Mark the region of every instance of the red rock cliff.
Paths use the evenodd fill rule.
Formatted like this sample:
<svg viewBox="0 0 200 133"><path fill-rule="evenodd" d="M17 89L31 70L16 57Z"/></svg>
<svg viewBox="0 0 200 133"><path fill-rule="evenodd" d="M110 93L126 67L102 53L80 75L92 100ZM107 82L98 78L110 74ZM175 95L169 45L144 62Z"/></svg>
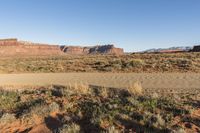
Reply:
<svg viewBox="0 0 200 133"><path fill-rule="evenodd" d="M66 46L52 45L35 43L29 42L19 41L16 39L4 39L0 40L0 55L4 56L23 55L58 55L67 53L68 54L113 54L120 55L124 53L122 48L115 48L114 45L108 45L89 47L82 47L70 46Z"/></svg>
<svg viewBox="0 0 200 133"><path fill-rule="evenodd" d="M2 39L4 40L0 40L0 55L6 56L19 55L55 55L62 54L62 53L59 46L57 45L53 45L41 44L26 42L19 41L16 39Z"/></svg>

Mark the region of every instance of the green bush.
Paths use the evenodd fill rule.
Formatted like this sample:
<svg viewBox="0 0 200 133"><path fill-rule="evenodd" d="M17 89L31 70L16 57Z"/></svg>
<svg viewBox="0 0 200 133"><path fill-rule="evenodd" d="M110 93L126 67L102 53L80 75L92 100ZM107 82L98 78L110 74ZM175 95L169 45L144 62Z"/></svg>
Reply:
<svg viewBox="0 0 200 133"><path fill-rule="evenodd" d="M20 97L18 93L13 91L0 91L0 109L5 110L15 109L19 103L20 99Z"/></svg>

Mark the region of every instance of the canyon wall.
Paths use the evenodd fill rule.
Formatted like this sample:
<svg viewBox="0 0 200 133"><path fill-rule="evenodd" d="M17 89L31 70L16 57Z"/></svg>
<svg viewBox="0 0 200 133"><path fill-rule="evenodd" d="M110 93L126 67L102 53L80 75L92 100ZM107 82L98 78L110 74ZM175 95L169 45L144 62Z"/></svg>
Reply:
<svg viewBox="0 0 200 133"><path fill-rule="evenodd" d="M123 50L123 49L113 47L115 46L113 45L107 45L90 47L86 47L70 46L65 46L53 45L36 43L21 41L16 40L18 39L3 39L1 40L0 41L0 55L3 56L25 55L56 55L71 54L75 55L86 54L115 54L120 55L124 53Z"/></svg>

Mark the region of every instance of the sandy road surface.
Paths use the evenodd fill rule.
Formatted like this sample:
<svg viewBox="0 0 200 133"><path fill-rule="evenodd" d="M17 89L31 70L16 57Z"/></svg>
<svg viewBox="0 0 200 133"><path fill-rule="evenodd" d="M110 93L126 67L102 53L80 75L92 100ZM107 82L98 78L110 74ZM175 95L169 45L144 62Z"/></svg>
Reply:
<svg viewBox="0 0 200 133"><path fill-rule="evenodd" d="M161 89L168 88L175 88L173 89L180 88L184 89L195 88L200 88L200 74L190 73L176 73L160 74L130 73L39 73L37 74L0 74L0 86L11 85L15 85L19 86L24 85L48 85L52 84L61 85L65 85L77 83L86 83L92 85L103 86L110 87L123 88L132 83L136 81L140 81L141 82L143 87L146 88L163 88Z"/></svg>

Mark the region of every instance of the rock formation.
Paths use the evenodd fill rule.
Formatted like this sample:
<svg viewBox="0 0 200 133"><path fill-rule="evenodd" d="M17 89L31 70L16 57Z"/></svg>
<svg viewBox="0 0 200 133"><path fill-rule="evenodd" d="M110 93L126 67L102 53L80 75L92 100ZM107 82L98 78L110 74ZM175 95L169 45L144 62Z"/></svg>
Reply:
<svg viewBox="0 0 200 133"><path fill-rule="evenodd" d="M19 45L17 41L17 39L13 39L15 38L11 39L1 39L0 42L0 46L15 46Z"/></svg>
<svg viewBox="0 0 200 133"><path fill-rule="evenodd" d="M62 54L61 50L60 52L60 47L57 45L50 45L44 44L32 43L19 41L16 39L2 39L4 40L0 40L0 55L6 56L19 55L55 55Z"/></svg>
<svg viewBox="0 0 200 133"><path fill-rule="evenodd" d="M21 41L16 40L18 39L3 39L1 40L0 41L0 55L3 56L25 55L52 55L71 54L115 54L120 55L124 53L123 50L123 49L113 47L115 46L113 45L107 45L90 47L86 47L68 46L53 45L36 43Z"/></svg>
<svg viewBox="0 0 200 133"><path fill-rule="evenodd" d="M200 52L200 45L196 45L198 46L194 46L192 50L192 52Z"/></svg>
<svg viewBox="0 0 200 133"><path fill-rule="evenodd" d="M62 46L64 47L60 49L65 53L70 54L89 54L89 48L87 47L71 46Z"/></svg>
<svg viewBox="0 0 200 133"><path fill-rule="evenodd" d="M100 46L89 47L69 46L63 46L62 50L64 53L71 54L109 54L122 55L124 53L123 49L119 48L115 48L114 45L104 45Z"/></svg>
<svg viewBox="0 0 200 133"><path fill-rule="evenodd" d="M120 55L124 53L123 49L119 48L115 48L114 45L104 45L102 46L96 46L90 49L90 53L96 53L111 54L115 54Z"/></svg>

